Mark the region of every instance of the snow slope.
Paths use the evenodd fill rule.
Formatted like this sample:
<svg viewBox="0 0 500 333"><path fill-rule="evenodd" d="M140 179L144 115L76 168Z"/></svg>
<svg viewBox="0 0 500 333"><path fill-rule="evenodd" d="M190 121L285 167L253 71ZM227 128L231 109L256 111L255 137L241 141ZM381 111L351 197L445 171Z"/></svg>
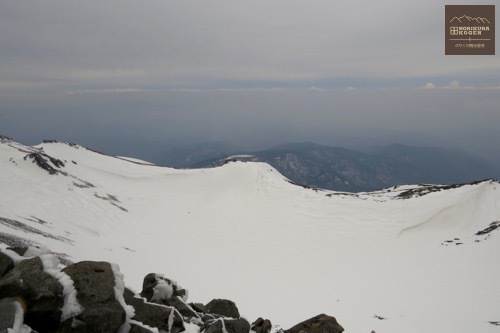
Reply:
<svg viewBox="0 0 500 333"><path fill-rule="evenodd" d="M311 189L292 184L267 164L234 162L215 169L179 170L155 166L139 160L102 155L77 145L52 142L30 148L4 138L0 140L0 247L4 248L15 237L45 245L53 251L66 254L69 260L105 260L119 264L127 285L140 292L143 278L149 272L163 273L189 289L191 301L206 303L214 298L227 298L236 302L242 314L252 321L262 315L285 329L320 312L334 315L347 332L441 332L498 332L500 328L490 323L500 321L500 228L483 235L474 235L500 219L500 183L489 181L456 187L405 186L368 193L351 194ZM41 168L27 154L39 153L57 173L53 175ZM56 166L59 159L65 166Z"/></svg>

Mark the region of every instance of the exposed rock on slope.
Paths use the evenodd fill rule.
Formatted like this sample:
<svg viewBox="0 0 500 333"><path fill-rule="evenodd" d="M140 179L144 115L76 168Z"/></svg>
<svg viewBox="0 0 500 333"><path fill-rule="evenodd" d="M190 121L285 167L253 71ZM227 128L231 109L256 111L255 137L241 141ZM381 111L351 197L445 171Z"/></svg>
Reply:
<svg viewBox="0 0 500 333"><path fill-rule="evenodd" d="M241 317L235 303L229 300L215 299L205 305L199 305L195 309L187 304L187 291L174 282L160 274L152 273L145 276L142 293L138 295L123 286L123 278L116 265L105 262L82 261L62 268L54 254L43 254L29 258L30 254L44 252L36 249L10 248L0 252L0 332L22 332L57 333L75 332L79 333L104 332L135 332L148 333L159 332L178 333L186 331L193 333L250 333L251 329L259 333L269 333L272 326L271 321L259 318L251 325L245 318ZM289 333L296 333L298 329L312 333L341 333L343 329L332 316L321 315L285 331ZM200 309L208 309L208 313L196 311Z"/></svg>

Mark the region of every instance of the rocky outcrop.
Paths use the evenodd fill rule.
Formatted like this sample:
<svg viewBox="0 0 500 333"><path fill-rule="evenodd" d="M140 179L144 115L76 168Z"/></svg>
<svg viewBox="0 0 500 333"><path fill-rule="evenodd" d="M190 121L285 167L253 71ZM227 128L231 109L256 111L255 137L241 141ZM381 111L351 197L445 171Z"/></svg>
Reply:
<svg viewBox="0 0 500 333"><path fill-rule="evenodd" d="M37 166L46 171L51 175L55 175L60 172L54 168L59 168L64 167L64 162L60 160L39 152L32 152L24 157L25 161L28 158L32 160Z"/></svg>
<svg viewBox="0 0 500 333"><path fill-rule="evenodd" d="M223 299L215 299L205 305L198 303L187 303L188 292L174 281L156 273L150 273L144 278L143 289L139 295L123 286L123 278L116 265L105 262L85 261L69 265L63 268L54 254L44 252L40 249L18 248L16 249L0 251L0 332L27 332L32 331L42 333L89 333L93 332L146 333L162 332L177 333L188 331L187 327L191 324L190 331L197 325L200 333L270 333L272 325L268 319L259 318L251 325L246 319L241 317L235 302ZM291 328L285 333L341 333L343 329L332 316L320 315Z"/></svg>

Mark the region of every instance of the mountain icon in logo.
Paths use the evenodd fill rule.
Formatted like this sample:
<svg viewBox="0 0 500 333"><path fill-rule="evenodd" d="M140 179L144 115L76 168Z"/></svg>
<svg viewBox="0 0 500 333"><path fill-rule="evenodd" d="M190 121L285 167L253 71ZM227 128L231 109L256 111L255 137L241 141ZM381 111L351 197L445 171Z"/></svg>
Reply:
<svg viewBox="0 0 500 333"><path fill-rule="evenodd" d="M466 15L463 15L459 17L456 16L454 17L450 20L450 23L454 23L452 22L457 21L460 23L466 23L475 22L479 24L490 24L490 22L488 19L480 17L476 17L474 18L470 16Z"/></svg>

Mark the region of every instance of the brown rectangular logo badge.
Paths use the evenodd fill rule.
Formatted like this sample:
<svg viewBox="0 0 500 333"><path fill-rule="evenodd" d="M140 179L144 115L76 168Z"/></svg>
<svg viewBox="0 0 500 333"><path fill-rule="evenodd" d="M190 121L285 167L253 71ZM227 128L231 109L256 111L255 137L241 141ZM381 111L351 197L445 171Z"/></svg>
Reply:
<svg viewBox="0 0 500 333"><path fill-rule="evenodd" d="M445 55L495 55L495 5L445 5Z"/></svg>

